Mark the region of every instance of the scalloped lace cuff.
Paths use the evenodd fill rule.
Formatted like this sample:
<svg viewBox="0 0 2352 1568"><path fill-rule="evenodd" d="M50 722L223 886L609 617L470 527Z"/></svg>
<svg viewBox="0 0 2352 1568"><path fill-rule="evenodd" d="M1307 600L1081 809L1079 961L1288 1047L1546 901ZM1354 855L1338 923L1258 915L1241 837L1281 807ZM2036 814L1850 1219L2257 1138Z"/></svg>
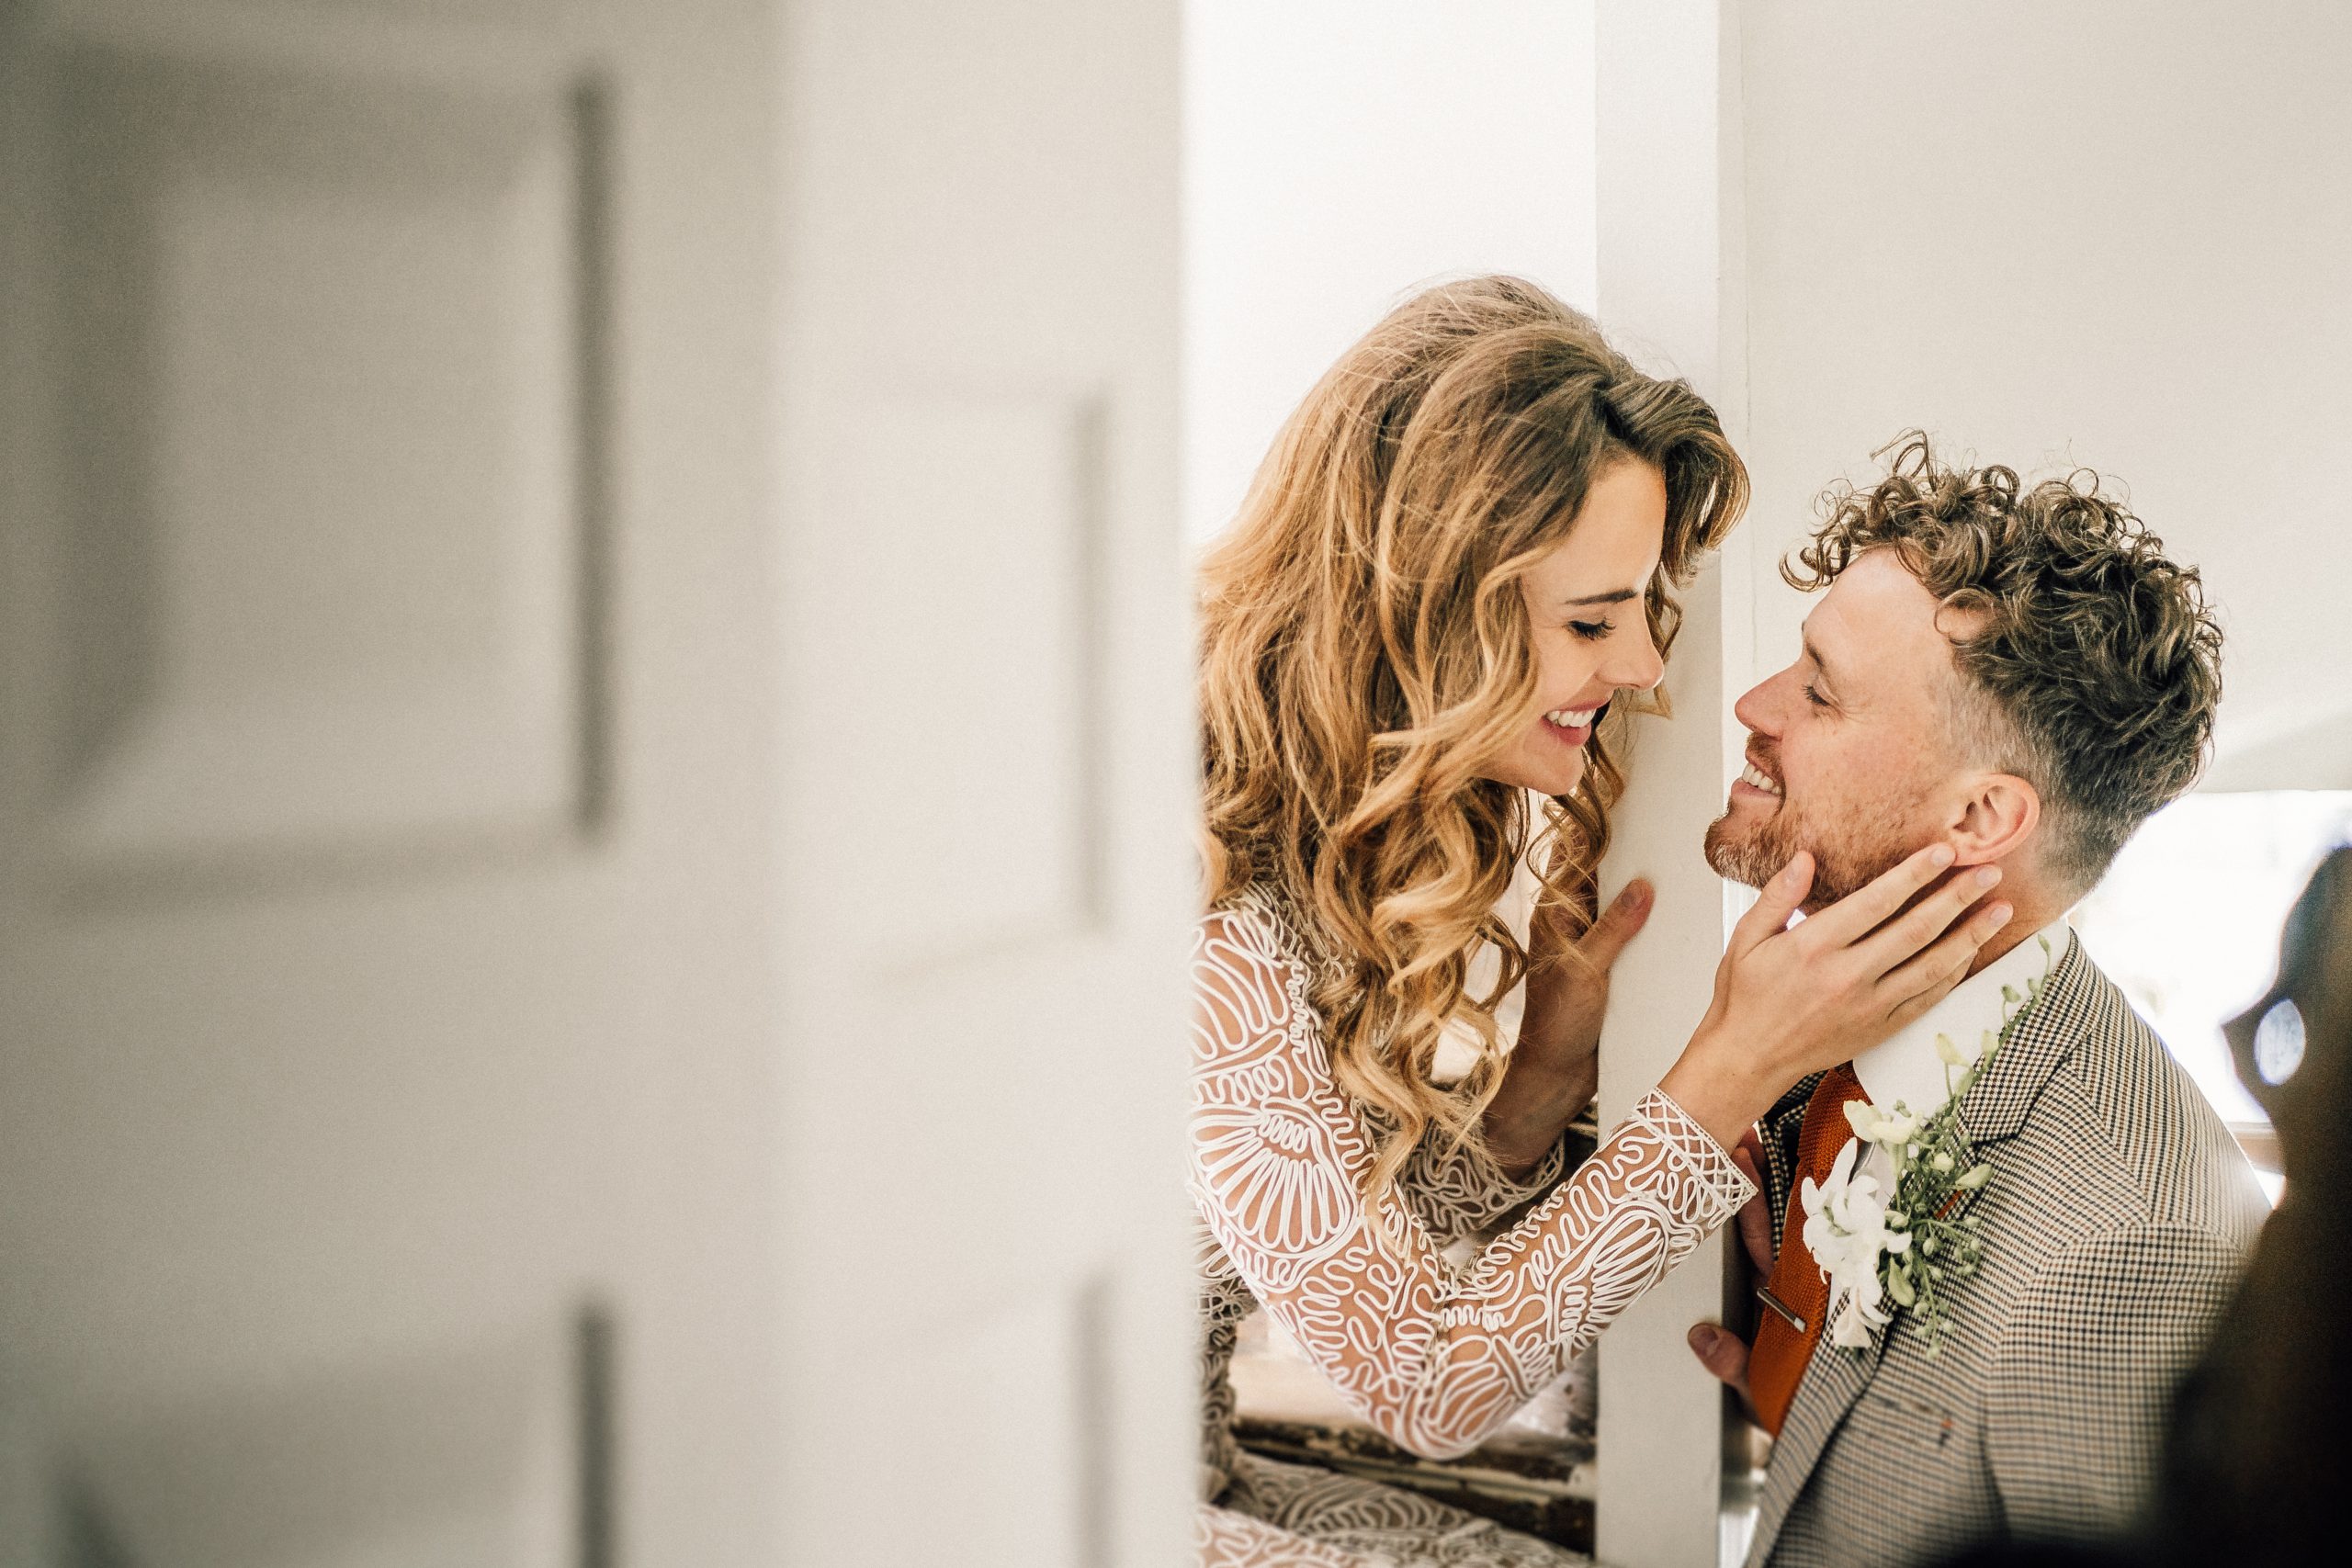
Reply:
<svg viewBox="0 0 2352 1568"><path fill-rule="evenodd" d="M1702 1222L1711 1226L1726 1220L1759 1190L1730 1158L1727 1151L1664 1090L1654 1089L1638 1100L1626 1119L1646 1124L1686 1168L1708 1209Z"/></svg>

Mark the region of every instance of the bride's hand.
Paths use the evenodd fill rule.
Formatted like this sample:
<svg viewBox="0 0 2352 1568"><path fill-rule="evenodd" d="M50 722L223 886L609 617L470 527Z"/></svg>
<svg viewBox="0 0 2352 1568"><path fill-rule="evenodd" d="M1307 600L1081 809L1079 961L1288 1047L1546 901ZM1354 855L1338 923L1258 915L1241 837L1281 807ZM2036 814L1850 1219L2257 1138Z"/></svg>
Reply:
<svg viewBox="0 0 2352 1568"><path fill-rule="evenodd" d="M1849 1060L1930 1009L1965 976L1980 947L2007 920L2012 908L1998 901L1972 911L2000 878L1996 867L1964 868L1921 896L1951 865L1951 850L1939 844L1920 852L1856 892L1791 929L1787 923L1804 898L1814 875L1811 856L1800 852L1764 888L1757 903L1737 924L1717 971L1713 997L1705 1019L1659 1087L1727 1148L1800 1077Z"/></svg>
<svg viewBox="0 0 2352 1568"><path fill-rule="evenodd" d="M1648 919L1655 893L1647 879L1637 878L1628 884L1582 936L1573 935L1560 910L1547 903L1538 907L1532 920L1523 1018L1518 1042L1508 1057L1504 1080L1484 1115L1484 1130L1488 1150L1508 1175L1517 1178L1534 1168L1592 1099L1598 1084L1598 1047L1613 963Z"/></svg>

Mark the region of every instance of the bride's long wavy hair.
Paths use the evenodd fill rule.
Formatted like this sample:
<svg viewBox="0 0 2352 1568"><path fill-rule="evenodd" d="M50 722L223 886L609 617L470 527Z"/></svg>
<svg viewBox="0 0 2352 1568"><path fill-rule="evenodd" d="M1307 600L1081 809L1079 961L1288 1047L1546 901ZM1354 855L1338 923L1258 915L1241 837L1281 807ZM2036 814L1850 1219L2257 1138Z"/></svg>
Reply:
<svg viewBox="0 0 2352 1568"><path fill-rule="evenodd" d="M1522 791L1480 776L1535 722L1540 697L1521 577L1565 538L1596 476L1628 457L1657 468L1668 495L1661 565L1643 601L1659 650L1670 648L1679 616L1673 596L1744 508L1747 478L1710 406L1684 382L1644 375L1607 344L1595 323L1531 282L1491 276L1427 288L1390 313L1325 375L1282 429L1233 525L1204 562L1200 663L1206 893L1213 906L1269 880L1306 917L1331 963L1313 981L1339 1086L1371 1111L1382 1141L1364 1189L1375 1214L1402 1165L1433 1124L1465 1144L1502 1077L1492 1006L1523 976L1528 955L1493 911L1522 855L1540 868L1545 916L1579 930L1595 916L1596 873L1623 778L1611 750L1625 720L1618 703L1589 743L1583 784L1535 813ZM1457 1018L1476 1033L1476 1062L1457 1084L1435 1080L1439 1043ZM1468 995L1469 961L1483 942L1501 954L1501 984L1491 995Z"/></svg>

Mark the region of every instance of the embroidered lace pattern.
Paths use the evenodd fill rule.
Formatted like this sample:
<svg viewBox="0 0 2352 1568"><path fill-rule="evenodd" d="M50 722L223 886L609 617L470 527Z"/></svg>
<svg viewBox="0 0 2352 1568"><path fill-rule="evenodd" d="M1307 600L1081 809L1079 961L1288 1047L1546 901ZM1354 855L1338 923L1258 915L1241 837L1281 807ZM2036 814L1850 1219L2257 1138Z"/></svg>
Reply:
<svg viewBox="0 0 2352 1568"><path fill-rule="evenodd" d="M1282 1468L1238 1452L1229 1432L1234 1404L1227 1374L1238 1323L1261 1303L1362 1416L1396 1443L1430 1457L1457 1456L1480 1443L1753 1191L1721 1147L1663 1093L1650 1092L1572 1175L1561 1180L1559 1150L1525 1182L1510 1182L1490 1161L1424 1144L1402 1173L1387 1221L1397 1243L1385 1247L1360 1193L1360 1175L1373 1158L1374 1132L1363 1111L1337 1087L1307 985L1315 956L1285 899L1262 887L1208 915L1196 930L1192 1183L1202 1223L1204 1493L1199 1532L1204 1562L1236 1568L1283 1562L1547 1563L1579 1560L1412 1495L1334 1476L1331 1487L1279 1479ZM1532 1209L1459 1267L1441 1257L1442 1248L1539 1197ZM1298 1517L1297 1494L1335 1491L1319 1504L1323 1521Z"/></svg>

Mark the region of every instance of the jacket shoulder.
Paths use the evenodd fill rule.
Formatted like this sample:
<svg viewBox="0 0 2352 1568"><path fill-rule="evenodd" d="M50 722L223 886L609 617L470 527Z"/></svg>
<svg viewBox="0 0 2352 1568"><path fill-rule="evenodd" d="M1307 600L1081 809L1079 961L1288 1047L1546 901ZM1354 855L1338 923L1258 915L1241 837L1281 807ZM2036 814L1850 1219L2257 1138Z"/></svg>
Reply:
<svg viewBox="0 0 2352 1568"><path fill-rule="evenodd" d="M2079 1036L2055 1067L2018 1134L2007 1179L2049 1185L2057 1213L2074 1215L2084 1230L2154 1226L2205 1230L2240 1248L2249 1246L2269 1209L2241 1151L2208 1100L2112 981L2084 955L2084 1007Z"/></svg>

